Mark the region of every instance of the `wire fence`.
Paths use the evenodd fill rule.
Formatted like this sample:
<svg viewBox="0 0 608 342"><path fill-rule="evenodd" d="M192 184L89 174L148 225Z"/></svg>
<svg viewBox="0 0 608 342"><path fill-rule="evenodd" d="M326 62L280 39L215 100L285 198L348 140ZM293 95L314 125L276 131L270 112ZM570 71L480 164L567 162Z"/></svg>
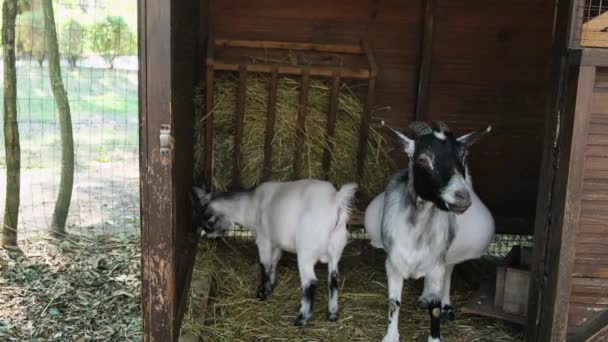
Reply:
<svg viewBox="0 0 608 342"><path fill-rule="evenodd" d="M66 228L68 233L92 237L102 234L139 234L138 111L137 0L62 0L53 2L61 61L61 70L71 109L75 159L73 192ZM58 115L50 83L45 40L46 32L42 11L41 0L19 0L20 8L16 23L17 87L18 122L21 150L21 181L19 223L18 229L20 238L25 238L48 231L59 188L61 164L61 142ZM3 147L0 152L1 184L5 184L5 152ZM4 209L5 185L0 188L0 207Z"/></svg>

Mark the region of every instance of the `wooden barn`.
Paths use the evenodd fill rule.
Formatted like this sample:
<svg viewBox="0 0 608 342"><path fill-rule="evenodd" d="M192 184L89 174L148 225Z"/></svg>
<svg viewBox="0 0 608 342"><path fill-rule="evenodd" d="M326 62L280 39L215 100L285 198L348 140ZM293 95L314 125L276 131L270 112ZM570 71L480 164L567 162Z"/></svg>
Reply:
<svg viewBox="0 0 608 342"><path fill-rule="evenodd" d="M454 131L462 133L493 125L492 136L476 147L470 162L476 190L496 218L497 234L534 235L525 335L527 341L558 341L608 338L608 145L608 50L600 48L608 39L608 25L587 24L595 18L606 18L608 6L596 0L481 1L311 0L292 2L273 0L246 1L240 0L193 1L139 0L140 73L140 147L142 242L142 298L145 341L177 341L188 292L198 237L191 224L188 192L193 185L194 141L194 86L205 81L213 83L214 70L232 70L245 80L248 72L298 75L303 77L356 78L367 82L366 104L360 136L362 149L354 157L361 164L368 128L382 120L394 127L404 127L414 120L447 122ZM336 64L320 62L320 66L286 67L244 62L228 48L306 51L349 55ZM593 26L595 45L583 28Z"/></svg>

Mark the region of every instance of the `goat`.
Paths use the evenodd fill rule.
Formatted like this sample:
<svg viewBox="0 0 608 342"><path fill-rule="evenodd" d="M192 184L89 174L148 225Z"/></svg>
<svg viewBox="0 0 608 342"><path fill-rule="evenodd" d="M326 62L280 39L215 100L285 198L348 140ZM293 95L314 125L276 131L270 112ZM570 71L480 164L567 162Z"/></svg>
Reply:
<svg viewBox="0 0 608 342"><path fill-rule="evenodd" d="M429 341L441 341L440 329L441 303L445 288L449 288L449 274L453 266L448 265L449 261L459 262L456 258L452 259L451 249L453 242L462 246L469 237L458 234L458 226L472 224L479 218L482 222L479 226L493 226L491 215L473 192L466 166L467 149L482 136L489 132L490 128L465 135L456 139L444 123L435 122L432 128L426 123L415 122L409 126L415 132L415 139L411 139L393 129L410 161L408 168L398 172L392 177L380 199L372 203L366 212L366 228L374 246L383 248L386 253L386 267L389 297L389 327L383 341L399 341L398 320L402 288L404 279L425 277L424 300L430 316L430 332ZM473 204L474 212L462 217ZM479 239L490 239L493 234L484 231L487 235ZM468 257L467 252L462 252L462 258Z"/></svg>
<svg viewBox="0 0 608 342"><path fill-rule="evenodd" d="M317 279L313 268L317 262L327 263L329 295L327 320L335 321L339 318L338 301L338 263L348 238L346 225L350 214L350 206L358 186L354 183L344 184L338 192L330 182L309 179L289 182L266 182L251 190L229 193L210 193L201 188L194 187L191 196L194 223L202 228L209 238L218 238L233 222L252 229L255 234L261 270L261 283L257 291L258 298L264 300L272 293L275 284L276 268L283 251L296 253L301 283L301 306L295 322L295 326L305 326L311 316Z"/></svg>
<svg viewBox="0 0 608 342"><path fill-rule="evenodd" d="M453 228L453 238L445 255L446 271L441 298L442 310L442 317L450 320L454 320L454 313L450 298L451 276L455 265L471 259L479 258L493 240L495 229L494 219L488 209L473 190L472 180L465 163L465 181L467 182L471 198L471 206L463 213L456 216ZM385 194L384 192L372 199L365 212L364 225L371 245L376 248L383 249L381 230ZM429 293L430 285L425 277L424 291L417 301L417 306L421 309L427 309L430 300Z"/></svg>

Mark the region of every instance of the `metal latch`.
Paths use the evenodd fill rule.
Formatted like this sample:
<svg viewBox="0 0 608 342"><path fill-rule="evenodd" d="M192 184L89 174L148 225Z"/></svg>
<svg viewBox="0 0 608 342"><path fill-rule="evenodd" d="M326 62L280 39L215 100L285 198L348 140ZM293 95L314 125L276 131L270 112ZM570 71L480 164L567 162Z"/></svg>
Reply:
<svg viewBox="0 0 608 342"><path fill-rule="evenodd" d="M162 124L160 130L160 153L162 157L168 157L171 149L171 126L167 124Z"/></svg>

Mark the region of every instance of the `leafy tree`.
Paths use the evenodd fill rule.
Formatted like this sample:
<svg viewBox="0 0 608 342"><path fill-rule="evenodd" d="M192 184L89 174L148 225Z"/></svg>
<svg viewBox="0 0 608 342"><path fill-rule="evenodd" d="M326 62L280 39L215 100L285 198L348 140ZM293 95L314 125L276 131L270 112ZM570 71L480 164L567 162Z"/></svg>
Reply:
<svg viewBox="0 0 608 342"><path fill-rule="evenodd" d="M21 58L28 57L34 57L41 67L46 55L45 40L45 25L42 13L35 11L29 11L19 15L16 27L16 37L17 53Z"/></svg>
<svg viewBox="0 0 608 342"><path fill-rule="evenodd" d="M110 69L114 67L115 58L121 55L128 55L134 53L135 47L135 39L134 35L130 30L124 18L119 16L106 16L102 21L93 25L92 32L92 50L101 55L110 66Z"/></svg>
<svg viewBox="0 0 608 342"><path fill-rule="evenodd" d="M71 67L76 67L77 61L82 57L86 35L86 27L76 20L74 19L70 19L63 24L60 40L60 51L61 55L67 58L68 62Z"/></svg>

